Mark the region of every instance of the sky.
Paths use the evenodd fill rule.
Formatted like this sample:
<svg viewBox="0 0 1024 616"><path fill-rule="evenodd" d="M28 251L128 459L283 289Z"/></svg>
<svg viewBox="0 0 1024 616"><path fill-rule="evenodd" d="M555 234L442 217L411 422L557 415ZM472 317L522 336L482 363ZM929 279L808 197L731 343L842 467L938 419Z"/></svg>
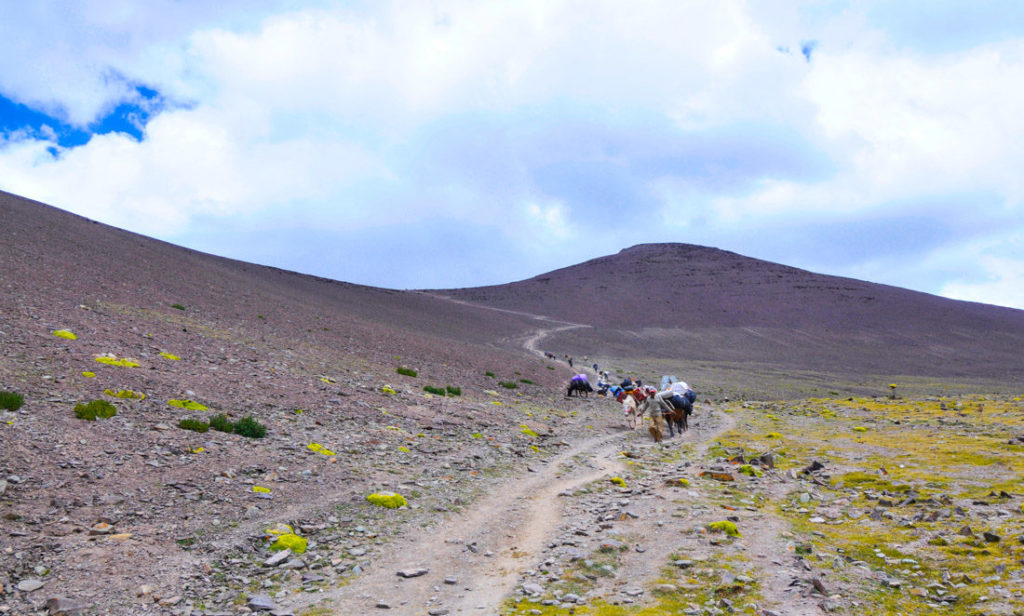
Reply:
<svg viewBox="0 0 1024 616"><path fill-rule="evenodd" d="M620 2L558 0L386 2L269 0L37 0L0 3L0 188L115 226L209 253L350 282L400 289L467 287L516 281L648 242L680 242L711 246L812 271L904 287L947 297L1024 308L1024 4L1013 0L898 2L799 0Z"/></svg>

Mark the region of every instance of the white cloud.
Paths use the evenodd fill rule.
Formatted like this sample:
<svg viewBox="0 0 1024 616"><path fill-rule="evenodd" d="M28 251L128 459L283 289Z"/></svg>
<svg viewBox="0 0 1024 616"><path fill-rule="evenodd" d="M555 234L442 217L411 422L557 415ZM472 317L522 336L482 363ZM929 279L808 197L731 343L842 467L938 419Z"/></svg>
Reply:
<svg viewBox="0 0 1024 616"><path fill-rule="evenodd" d="M170 0L93 2L12 3L0 25L0 92L86 126L144 82L187 107L164 111L150 121L140 142L112 133L50 157L54 132L10 134L0 146L0 187L136 231L168 238L212 217L305 221L323 228L421 222L434 218L500 227L509 241L537 242L537 228L556 243L579 239L574 217L588 205L538 190L535 177L562 163L605 161L629 172L645 165L648 143L584 138L551 155L516 146L538 126L555 126L550 116L531 123L531 113L581 119L580 127L598 126L619 138L638 126L676 126L678 141L732 127L738 132L780 127L805 143L785 143L779 136L759 156L789 147L811 150L832 170L807 178L767 164L727 188L676 167L622 177L644 183L620 193L649 195L653 204L631 213L682 231L712 227L745 232L764 223L876 215L896 203L983 192L1004 209L996 218L1012 220L1024 201L1024 116L1024 39L1006 39L939 55L907 51L858 7L828 12L815 3L633 3L583 1L374 3L362 10L327 1L297 9L287 0L215 3L216 7ZM474 159L444 132L445 120L464 117L497 129L509 142L472 147L508 147L508 155L481 172L489 181L474 182ZM739 138L714 160L725 167L753 157ZM775 51L813 38L820 41L809 64L800 54ZM459 149L459 172L433 165L432 155ZM999 280L1014 281L1012 263L984 262ZM594 233L591 243L628 245L638 240ZM987 253L972 245L961 252L968 263ZM980 292L1003 293L989 280L970 287ZM704 175L729 173L710 164ZM507 173L506 187L493 177Z"/></svg>
<svg viewBox="0 0 1024 616"><path fill-rule="evenodd" d="M950 282L944 285L939 294L949 298L994 304L1024 309L1024 260L983 256L978 261L986 275L985 279L973 282L967 281Z"/></svg>

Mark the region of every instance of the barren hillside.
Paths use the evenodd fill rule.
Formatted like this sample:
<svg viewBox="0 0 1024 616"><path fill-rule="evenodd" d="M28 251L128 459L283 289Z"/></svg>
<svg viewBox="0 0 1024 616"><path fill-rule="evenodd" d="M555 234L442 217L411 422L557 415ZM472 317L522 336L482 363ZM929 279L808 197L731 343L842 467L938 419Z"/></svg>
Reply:
<svg viewBox="0 0 1024 616"><path fill-rule="evenodd" d="M819 274L746 257L718 249L682 244L647 244L522 281L498 286L435 291L439 295L483 305L537 314L593 326L593 330L573 330L554 337L547 342L597 356L652 356L690 361L713 360L835 371L850 374L886 374L1024 379L1024 311L948 299L889 286Z"/></svg>

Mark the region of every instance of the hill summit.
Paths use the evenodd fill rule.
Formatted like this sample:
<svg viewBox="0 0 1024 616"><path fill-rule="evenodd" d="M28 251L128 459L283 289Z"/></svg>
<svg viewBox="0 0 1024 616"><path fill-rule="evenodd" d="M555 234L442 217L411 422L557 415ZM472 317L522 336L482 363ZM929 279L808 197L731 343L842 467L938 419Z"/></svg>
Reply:
<svg viewBox="0 0 1024 616"><path fill-rule="evenodd" d="M1024 375L1024 363L1018 351L1024 347L1024 311L970 302L957 301L891 286L820 274L702 246L666 243L633 246L611 255L510 284L438 291L439 295L505 310L531 313L593 327L587 331L571 330L561 334L560 344L594 354L608 352L678 358L758 362L804 368L824 368L849 372L1007 377Z"/></svg>

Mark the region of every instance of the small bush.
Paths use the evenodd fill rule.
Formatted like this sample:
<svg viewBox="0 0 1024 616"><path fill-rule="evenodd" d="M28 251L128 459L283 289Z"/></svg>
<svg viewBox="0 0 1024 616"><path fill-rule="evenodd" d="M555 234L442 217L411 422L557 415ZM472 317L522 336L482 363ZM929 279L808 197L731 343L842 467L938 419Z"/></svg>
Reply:
<svg viewBox="0 0 1024 616"><path fill-rule="evenodd" d="M423 388L428 393L444 397L446 394L446 390L443 388L435 387L428 385Z"/></svg>
<svg viewBox="0 0 1024 616"><path fill-rule="evenodd" d="M373 504L383 507L392 509L407 506L407 502L405 498L398 494L390 492L372 493L366 497L366 500Z"/></svg>
<svg viewBox="0 0 1024 616"><path fill-rule="evenodd" d="M300 554L306 551L308 544L308 540L293 533L281 534L269 548L273 551L277 551L285 549L289 549L296 554Z"/></svg>
<svg viewBox="0 0 1024 616"><path fill-rule="evenodd" d="M266 427L249 415L239 420L234 426L234 433L250 438L263 438L266 434Z"/></svg>
<svg viewBox="0 0 1024 616"><path fill-rule="evenodd" d="M495 373L494 373L490 371L486 371L485 374L485 376L493 378L495 377Z"/></svg>
<svg viewBox="0 0 1024 616"><path fill-rule="evenodd" d="M179 421L179 427L183 429L204 433L208 431L210 426L207 422L204 421L186 418Z"/></svg>
<svg viewBox="0 0 1024 616"><path fill-rule="evenodd" d="M98 418L109 418L115 416L117 412L116 408L109 402L102 400L95 400L85 403L78 403L75 407L75 415L80 419L90 421L94 421Z"/></svg>
<svg viewBox="0 0 1024 616"><path fill-rule="evenodd" d="M417 371L409 368L402 367L398 367L396 370L397 373L406 376L413 377L417 377L418 375Z"/></svg>
<svg viewBox="0 0 1024 616"><path fill-rule="evenodd" d="M741 535L735 523L731 521L721 521L707 524L706 527L710 532L720 532L732 537L740 537Z"/></svg>
<svg viewBox="0 0 1024 616"><path fill-rule="evenodd" d="M171 305L172 308L184 311L186 308L182 305L178 303L176 303Z"/></svg>
<svg viewBox="0 0 1024 616"><path fill-rule="evenodd" d="M209 425L212 429L223 432L230 433L234 432L234 423L229 420L224 414L218 414L210 417Z"/></svg>
<svg viewBox="0 0 1024 616"><path fill-rule="evenodd" d="M525 384L532 385L536 384L534 382L528 379L520 379L519 382Z"/></svg>
<svg viewBox="0 0 1024 616"><path fill-rule="evenodd" d="M502 381L498 383L502 387L508 389L515 389L518 387L517 386L516 382L512 381Z"/></svg>
<svg viewBox="0 0 1024 616"><path fill-rule="evenodd" d="M15 392L3 391L0 394L0 408L6 409L13 412L18 410L23 405L24 399L23 395Z"/></svg>
<svg viewBox="0 0 1024 616"><path fill-rule="evenodd" d="M461 388L457 386L452 386L448 385L450 386L446 386L446 391L448 395L455 396L461 396Z"/></svg>

